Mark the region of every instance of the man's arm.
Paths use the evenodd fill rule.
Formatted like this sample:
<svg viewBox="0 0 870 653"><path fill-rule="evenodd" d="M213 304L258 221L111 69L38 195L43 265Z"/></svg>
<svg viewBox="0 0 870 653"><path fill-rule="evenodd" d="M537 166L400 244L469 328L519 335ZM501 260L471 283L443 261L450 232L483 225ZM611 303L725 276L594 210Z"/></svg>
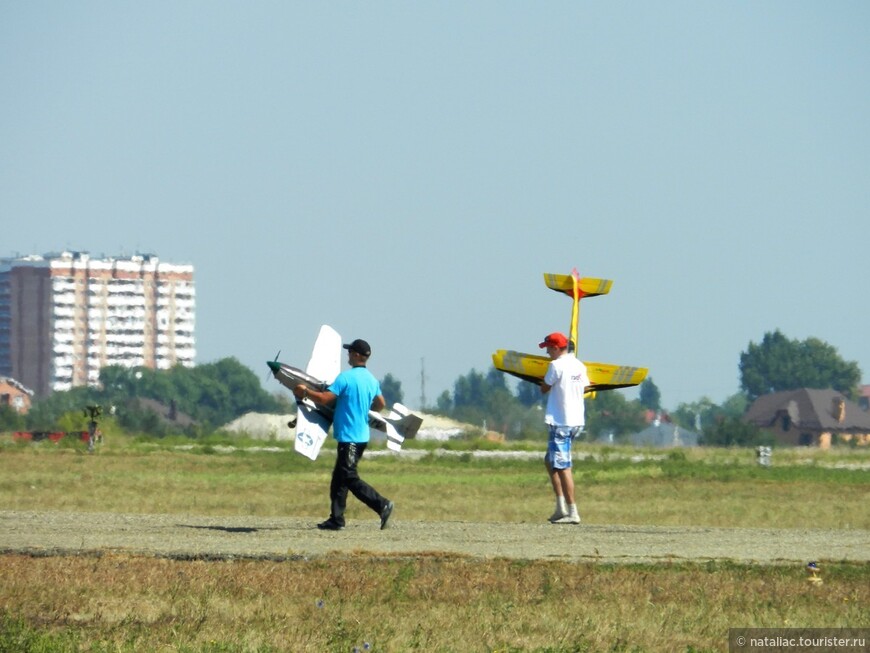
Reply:
<svg viewBox="0 0 870 653"><path fill-rule="evenodd" d="M322 391L318 391L311 389L301 383L294 388L293 392L297 399L302 399L309 398L317 404L329 406L333 404L338 397L332 392L328 390Z"/></svg>
<svg viewBox="0 0 870 653"><path fill-rule="evenodd" d="M386 404L384 397L381 395L377 395L372 402L371 409L376 412L379 412L385 408Z"/></svg>
<svg viewBox="0 0 870 653"><path fill-rule="evenodd" d="M539 383L542 395L546 394L552 389L553 385L547 383L546 379L550 379L555 383L558 379L554 372L553 364L551 361L548 365L547 370L543 378Z"/></svg>

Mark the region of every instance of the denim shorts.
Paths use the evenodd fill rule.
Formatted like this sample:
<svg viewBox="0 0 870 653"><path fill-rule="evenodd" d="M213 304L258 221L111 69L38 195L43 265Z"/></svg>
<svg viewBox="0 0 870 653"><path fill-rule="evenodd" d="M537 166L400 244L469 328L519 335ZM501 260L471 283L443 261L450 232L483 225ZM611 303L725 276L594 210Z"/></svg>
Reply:
<svg viewBox="0 0 870 653"><path fill-rule="evenodd" d="M551 468L557 470L572 468L571 444L573 439L581 433L583 427L573 427L549 425L548 428L549 432L547 453L545 459Z"/></svg>

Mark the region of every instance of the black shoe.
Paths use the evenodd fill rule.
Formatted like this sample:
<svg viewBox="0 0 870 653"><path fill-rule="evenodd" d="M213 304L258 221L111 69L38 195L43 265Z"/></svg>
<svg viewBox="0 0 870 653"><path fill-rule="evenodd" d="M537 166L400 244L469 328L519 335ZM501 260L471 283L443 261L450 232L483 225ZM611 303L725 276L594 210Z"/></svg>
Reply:
<svg viewBox="0 0 870 653"><path fill-rule="evenodd" d="M388 527L388 525L394 505L392 501L388 501L386 505L382 510L380 514L381 520L381 524L380 528L382 530Z"/></svg>
<svg viewBox="0 0 870 653"><path fill-rule="evenodd" d="M344 526L330 518L322 522L317 524L317 528L321 530L339 531L343 530Z"/></svg>

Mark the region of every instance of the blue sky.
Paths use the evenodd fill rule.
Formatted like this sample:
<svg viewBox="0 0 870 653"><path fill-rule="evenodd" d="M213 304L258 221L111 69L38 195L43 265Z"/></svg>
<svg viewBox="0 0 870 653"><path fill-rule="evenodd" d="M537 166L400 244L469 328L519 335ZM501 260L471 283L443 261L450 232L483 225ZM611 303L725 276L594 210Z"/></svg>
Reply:
<svg viewBox="0 0 870 653"><path fill-rule="evenodd" d="M265 378L267 358L304 365L321 323L373 344L372 371L400 379L408 405L419 406L422 371L430 404L463 373L489 370L494 349L533 351L544 334L569 328L570 300L544 288L542 274L553 272L614 279L611 295L585 301L581 310L581 359L647 366L667 408L707 396L718 404L739 389L739 354L774 328L795 339L821 338L860 366L870 384L869 304L867 295L870 200L870 4L863 2L473 2L373 3L209 2L3 2L0 8L0 203L2 256L74 249L101 256L154 252L162 259L196 266L198 363L234 356Z"/></svg>

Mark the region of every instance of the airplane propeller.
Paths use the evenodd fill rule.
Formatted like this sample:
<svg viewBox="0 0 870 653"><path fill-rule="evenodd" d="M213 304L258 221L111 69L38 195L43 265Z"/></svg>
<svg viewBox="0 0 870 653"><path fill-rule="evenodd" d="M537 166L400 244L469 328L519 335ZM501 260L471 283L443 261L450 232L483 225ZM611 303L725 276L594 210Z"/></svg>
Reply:
<svg viewBox="0 0 870 653"><path fill-rule="evenodd" d="M278 350L274 359L273 362L277 362L281 352L281 350ZM272 374L271 369L266 373L266 378L267 382L270 374Z"/></svg>
<svg viewBox="0 0 870 653"><path fill-rule="evenodd" d="M287 424L288 428L294 429L297 424L297 419L293 417ZM272 362L278 363L278 359L281 353L281 350L278 350L275 357ZM268 379L268 374L272 374L274 377L274 373L272 370L271 365L269 371L267 374L267 381Z"/></svg>

